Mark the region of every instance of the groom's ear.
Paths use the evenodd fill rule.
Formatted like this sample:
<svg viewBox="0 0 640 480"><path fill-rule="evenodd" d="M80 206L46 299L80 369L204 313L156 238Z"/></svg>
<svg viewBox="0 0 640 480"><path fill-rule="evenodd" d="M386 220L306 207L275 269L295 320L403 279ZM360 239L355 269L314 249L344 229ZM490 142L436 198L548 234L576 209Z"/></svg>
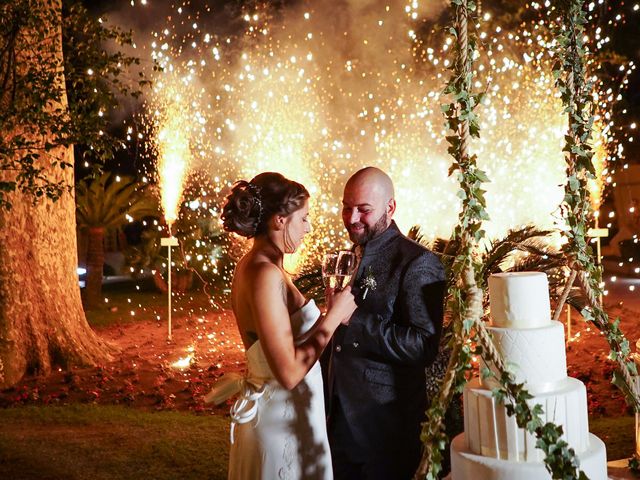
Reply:
<svg viewBox="0 0 640 480"><path fill-rule="evenodd" d="M386 208L386 212L389 219L394 215L396 208L396 202L394 198L391 198L388 202Z"/></svg>

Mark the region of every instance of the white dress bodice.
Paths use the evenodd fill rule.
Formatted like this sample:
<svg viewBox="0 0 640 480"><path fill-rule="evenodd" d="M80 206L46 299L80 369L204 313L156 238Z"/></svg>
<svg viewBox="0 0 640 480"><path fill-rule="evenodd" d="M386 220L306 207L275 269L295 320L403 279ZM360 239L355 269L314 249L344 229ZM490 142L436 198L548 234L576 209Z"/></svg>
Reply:
<svg viewBox="0 0 640 480"><path fill-rule="evenodd" d="M247 349L246 354L248 373L246 379L255 385L262 385L264 382L275 378L270 368L259 340L257 340ZM310 300L290 317L292 332L294 337L294 341L301 339L315 324L321 313L313 299Z"/></svg>

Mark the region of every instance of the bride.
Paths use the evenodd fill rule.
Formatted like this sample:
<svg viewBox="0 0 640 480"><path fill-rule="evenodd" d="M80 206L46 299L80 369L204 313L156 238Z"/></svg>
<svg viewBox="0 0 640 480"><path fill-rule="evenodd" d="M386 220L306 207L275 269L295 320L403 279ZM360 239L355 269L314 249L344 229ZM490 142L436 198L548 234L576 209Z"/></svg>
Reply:
<svg viewBox="0 0 640 480"><path fill-rule="evenodd" d="M283 266L283 254L294 253L310 230L308 201L309 194L304 186L277 173L266 172L249 181L237 182L228 196L221 216L225 230L253 239L252 249L237 264L232 285L232 307L246 351L248 374L237 384L241 392L231 411L231 444L228 479L332 479L332 468L326 430L322 378L318 359L339 324L347 322L356 306L349 287L333 295L331 307L323 316L313 300L307 301L295 286ZM224 388L216 386L208 397L215 399Z"/></svg>

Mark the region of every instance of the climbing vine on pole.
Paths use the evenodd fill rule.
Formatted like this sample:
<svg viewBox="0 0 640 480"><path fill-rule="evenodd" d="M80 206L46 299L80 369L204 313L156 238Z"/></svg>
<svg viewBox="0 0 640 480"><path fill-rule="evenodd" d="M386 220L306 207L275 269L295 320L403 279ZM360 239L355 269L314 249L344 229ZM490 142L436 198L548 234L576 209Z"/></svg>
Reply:
<svg viewBox="0 0 640 480"><path fill-rule="evenodd" d="M591 321L604 333L611 348L609 358L617 363L618 369L614 373L613 381L625 394L628 404L640 412L640 401L634 390L633 376L637 374L635 364L630 358L629 343L619 328L619 318L611 323L602 305L601 267L596 264L587 240L588 223L593 217L587 181L595 177L590 140L594 118L592 111L591 83L587 81L584 59L587 53L583 43L584 26L587 22L582 0L560 0L556 6L560 16L560 24L555 27L555 51L556 61L553 67L553 73L568 119L568 131L565 136L564 150L566 154L568 179L565 188L563 208L568 230L565 234L568 239L567 251L581 287L585 291L589 305L581 312L586 321Z"/></svg>
<svg viewBox="0 0 640 480"><path fill-rule="evenodd" d="M454 133L446 138L449 144L448 151L454 159L448 174L454 175L461 186L457 194L462 201L462 208L454 235L459 240L460 248L453 263L453 278L460 279L451 287L449 308L452 312L453 332L448 347L452 352L447 370L438 395L433 401L427 412L427 419L423 424L421 439L425 445L422 459L415 478L436 479L441 471L442 453L448 442L444 427L444 416L453 395L460 392L466 382L466 374L471 368L471 360L474 353L469 337L471 327L482 317L482 291L476 284L476 274L479 270L475 251L477 244L485 235L481 227L483 220L488 219L482 184L488 180L485 173L477 168L475 156L469 155L470 138L479 136L479 127L474 110L481 100L481 95L471 93L472 63L475 47L475 38L469 38L467 24L470 12L476 11L475 1L453 0L451 4L456 22L448 31L455 39L455 60L451 68L452 73L444 92L453 99L450 103L442 106L447 128Z"/></svg>

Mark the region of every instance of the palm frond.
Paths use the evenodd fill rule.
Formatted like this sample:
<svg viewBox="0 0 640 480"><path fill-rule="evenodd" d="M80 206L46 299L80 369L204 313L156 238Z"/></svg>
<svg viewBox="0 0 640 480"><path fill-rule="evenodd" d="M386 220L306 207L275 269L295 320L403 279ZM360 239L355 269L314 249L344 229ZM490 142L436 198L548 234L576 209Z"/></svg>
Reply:
<svg viewBox="0 0 640 480"><path fill-rule="evenodd" d="M529 255L522 257L514 262L513 266L504 271L513 272L538 271L547 272L549 276L551 270L560 269L566 266L566 261L562 258L538 256L536 255Z"/></svg>
<svg viewBox="0 0 640 480"><path fill-rule="evenodd" d="M431 244L429 248L435 253L452 257L454 257L458 249L459 242L455 240L448 240L441 238L436 238Z"/></svg>
<svg viewBox="0 0 640 480"><path fill-rule="evenodd" d="M533 226L525 226L524 228L509 230L504 238L498 240L490 243L483 257L482 278L487 279L490 274L502 271L502 266L513 257L514 251L527 251L535 256L554 255L555 253L549 247L544 238L549 236L553 232L549 230L540 230Z"/></svg>
<svg viewBox="0 0 640 480"><path fill-rule="evenodd" d="M424 239L425 241L423 233L422 235L422 230L420 226L418 225L413 225L410 229L407 234L407 237L412 240L425 246Z"/></svg>
<svg viewBox="0 0 640 480"><path fill-rule="evenodd" d="M116 228L127 223L127 216L137 219L158 214L159 209L156 197L151 194L149 186L138 182L130 177L122 177L118 178L110 172L106 172L96 179L82 180L76 187L77 222L80 227L102 227L108 229Z"/></svg>
<svg viewBox="0 0 640 480"><path fill-rule="evenodd" d="M579 312L580 312L590 304L582 289L577 287L573 287L570 292L567 298L567 303L573 307Z"/></svg>
<svg viewBox="0 0 640 480"><path fill-rule="evenodd" d="M294 283L300 292L307 298L312 298L317 303L324 303L325 299L324 287L322 279L322 272L320 266L316 265L294 280Z"/></svg>
<svg viewBox="0 0 640 480"><path fill-rule="evenodd" d="M452 256L456 254L454 249L457 244L455 241L437 237L430 241L424 234L420 225L413 225L410 229L407 235L408 238L425 247L437 254L443 254Z"/></svg>

